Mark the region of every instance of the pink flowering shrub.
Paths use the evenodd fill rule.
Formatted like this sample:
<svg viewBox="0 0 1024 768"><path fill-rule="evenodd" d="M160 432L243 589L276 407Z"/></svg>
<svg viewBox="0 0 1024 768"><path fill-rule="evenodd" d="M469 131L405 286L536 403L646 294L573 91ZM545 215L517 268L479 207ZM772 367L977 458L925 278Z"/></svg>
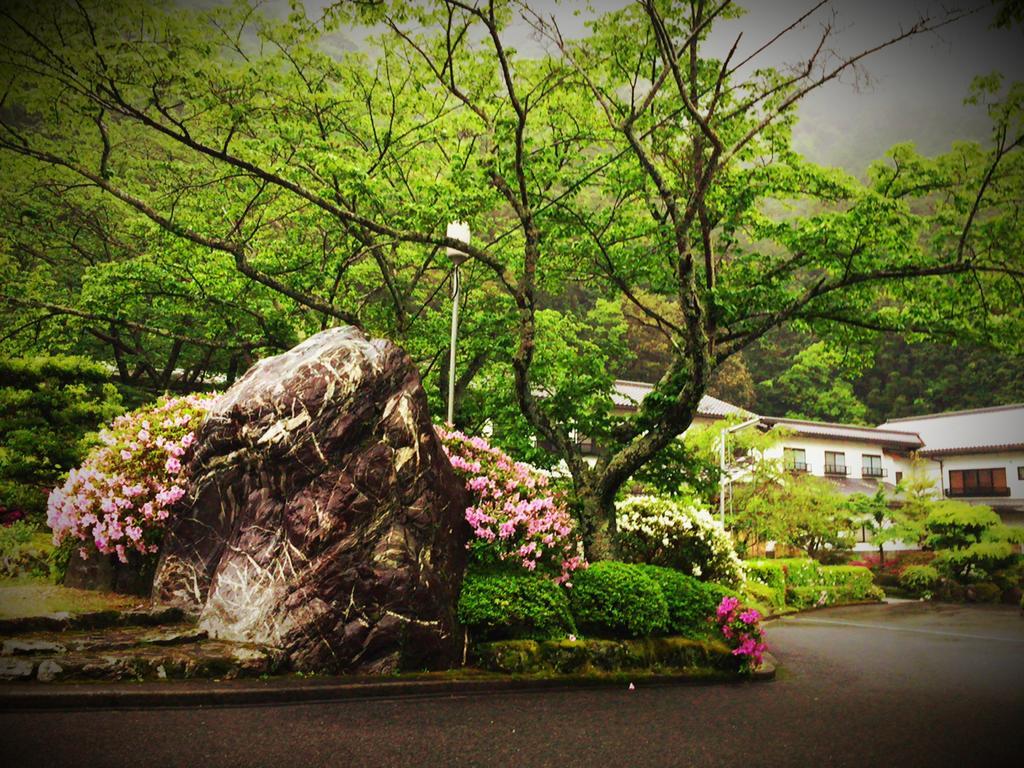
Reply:
<svg viewBox="0 0 1024 768"><path fill-rule="evenodd" d="M741 660L741 671L750 672L761 664L763 656L767 648L760 623L761 616L758 611L742 606L738 598L726 595L722 600L716 611L717 624L728 645L732 648L732 654Z"/></svg>
<svg viewBox="0 0 1024 768"><path fill-rule="evenodd" d="M473 437L438 426L436 430L457 475L464 480L472 500L465 516L472 529L474 538L470 543L471 559L482 565L497 561L516 562L528 571L550 575L556 583L571 586L571 573L586 566L573 521L562 499L548 489L548 478L534 467L515 461L480 437Z"/></svg>
<svg viewBox="0 0 1024 768"><path fill-rule="evenodd" d="M49 495L47 521L53 532L54 545L59 545L68 538L83 542L79 549L82 557L86 557L89 543L105 554L116 553L121 562L126 562L129 550L145 554L155 553L172 506L184 495L184 462L195 439L195 431L206 415L212 398L193 395L179 398L162 398L155 404L118 417L100 433L101 446L91 452L80 467L71 471L63 486L54 489Z"/></svg>

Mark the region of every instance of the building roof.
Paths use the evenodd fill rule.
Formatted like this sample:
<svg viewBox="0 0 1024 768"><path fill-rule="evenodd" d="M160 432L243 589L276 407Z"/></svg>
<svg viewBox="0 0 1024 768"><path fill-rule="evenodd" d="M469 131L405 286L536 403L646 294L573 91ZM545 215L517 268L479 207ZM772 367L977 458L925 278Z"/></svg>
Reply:
<svg viewBox="0 0 1024 768"><path fill-rule="evenodd" d="M616 380L612 398L615 405L626 410L635 410L646 395L653 390L654 385L649 383L626 380ZM722 418L733 415L748 417L756 415L744 409L709 395L704 395L701 399L697 412L699 416L710 418Z"/></svg>
<svg viewBox="0 0 1024 768"><path fill-rule="evenodd" d="M782 426L803 437L861 442L899 450L917 451L926 456L932 456L1013 451L1024 451L1024 404L1009 405L894 419L875 427L765 416L757 416L763 426ZM625 410L635 410L646 395L655 387L651 383L617 379L612 397L616 406ZM730 416L753 417L757 414L706 394L700 401L697 416L716 419Z"/></svg>
<svg viewBox="0 0 1024 768"><path fill-rule="evenodd" d="M761 422L768 426L782 426L804 437L845 440L868 443L907 450L917 450L925 444L919 435L913 431L888 429L776 417L762 417Z"/></svg>
<svg viewBox="0 0 1024 768"><path fill-rule="evenodd" d="M1016 451L1024 450L1024 404L1009 405L896 419L892 419L879 427L916 431L921 437L924 444L922 455L931 456Z"/></svg>

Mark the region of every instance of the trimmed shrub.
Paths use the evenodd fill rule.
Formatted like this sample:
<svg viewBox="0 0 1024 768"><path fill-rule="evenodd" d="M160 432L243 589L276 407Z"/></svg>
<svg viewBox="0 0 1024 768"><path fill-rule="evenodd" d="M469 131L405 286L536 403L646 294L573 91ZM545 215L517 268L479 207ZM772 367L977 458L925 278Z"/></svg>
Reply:
<svg viewBox="0 0 1024 768"><path fill-rule="evenodd" d="M569 601L577 624L582 631L599 636L626 637L640 637L665 630L669 623L668 605L660 587L640 566L611 561L601 561L575 575Z"/></svg>
<svg viewBox="0 0 1024 768"><path fill-rule="evenodd" d="M914 594L920 594L932 591L938 584L940 575L937 569L929 565L910 565L905 568L899 577L899 585Z"/></svg>
<svg viewBox="0 0 1024 768"><path fill-rule="evenodd" d="M753 602L764 608L771 608L772 612L781 610L786 607L785 600L785 590L773 588L767 585L749 578L744 587L744 595L747 597L746 602Z"/></svg>
<svg viewBox="0 0 1024 768"><path fill-rule="evenodd" d="M783 594L786 586L786 574L781 562L770 560L753 560L744 562L748 582L753 581L766 586Z"/></svg>
<svg viewBox="0 0 1024 768"><path fill-rule="evenodd" d="M564 637L575 631L567 597L563 589L549 580L535 575L501 573L487 574L468 573L464 580L458 606L458 617L479 639L544 639Z"/></svg>
<svg viewBox="0 0 1024 768"><path fill-rule="evenodd" d="M694 501L660 496L643 495L629 497L616 504L617 547L624 560L632 563L656 565L677 569L700 579L736 587L742 585L744 578L743 564L737 555L730 535L706 508Z"/></svg>
<svg viewBox="0 0 1024 768"><path fill-rule="evenodd" d="M866 591L862 592L857 588L852 588L844 586L805 586L791 587L787 589L787 603L799 609L838 605L869 600L880 600L884 598L884 591L871 584Z"/></svg>
<svg viewBox="0 0 1024 768"><path fill-rule="evenodd" d="M782 567L787 587L805 587L820 584L820 571L821 567L817 561L809 558L784 558L773 561Z"/></svg>
<svg viewBox="0 0 1024 768"><path fill-rule="evenodd" d="M701 581L678 570L657 566L646 565L639 568L659 586L666 601L668 613L668 621L666 628L669 633L690 636L702 636L707 634L710 624L709 620L715 616L715 612L723 597L736 595L733 591L719 584Z"/></svg>
<svg viewBox="0 0 1024 768"><path fill-rule="evenodd" d="M869 569L859 566L824 566L820 567L819 585L845 588L849 594L861 597L866 596L873 583L873 576Z"/></svg>
<svg viewBox="0 0 1024 768"><path fill-rule="evenodd" d="M981 582L976 584L971 585L966 588L966 596L969 602L984 603L998 603L1002 596L1002 590L995 584L991 582Z"/></svg>

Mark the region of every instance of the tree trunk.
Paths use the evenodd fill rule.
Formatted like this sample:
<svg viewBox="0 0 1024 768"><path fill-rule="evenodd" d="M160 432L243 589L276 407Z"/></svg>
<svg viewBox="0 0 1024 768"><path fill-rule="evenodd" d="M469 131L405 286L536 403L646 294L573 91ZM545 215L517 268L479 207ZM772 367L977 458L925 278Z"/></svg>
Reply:
<svg viewBox="0 0 1024 768"><path fill-rule="evenodd" d="M599 493L591 489L585 489L578 493L581 509L581 518L585 555L589 562L614 559L616 555L615 540L615 513L614 500L604 500Z"/></svg>

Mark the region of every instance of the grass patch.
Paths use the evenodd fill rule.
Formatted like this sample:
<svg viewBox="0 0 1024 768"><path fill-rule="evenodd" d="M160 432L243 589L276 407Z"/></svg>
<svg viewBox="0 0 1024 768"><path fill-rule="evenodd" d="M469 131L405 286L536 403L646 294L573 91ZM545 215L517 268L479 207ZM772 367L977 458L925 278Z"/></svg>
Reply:
<svg viewBox="0 0 1024 768"><path fill-rule="evenodd" d="M26 577L0 581L0 618L16 618L38 616L62 612L76 614L110 610L122 610L148 606L148 601L137 596L118 595L113 593L69 588L52 584L45 580Z"/></svg>

